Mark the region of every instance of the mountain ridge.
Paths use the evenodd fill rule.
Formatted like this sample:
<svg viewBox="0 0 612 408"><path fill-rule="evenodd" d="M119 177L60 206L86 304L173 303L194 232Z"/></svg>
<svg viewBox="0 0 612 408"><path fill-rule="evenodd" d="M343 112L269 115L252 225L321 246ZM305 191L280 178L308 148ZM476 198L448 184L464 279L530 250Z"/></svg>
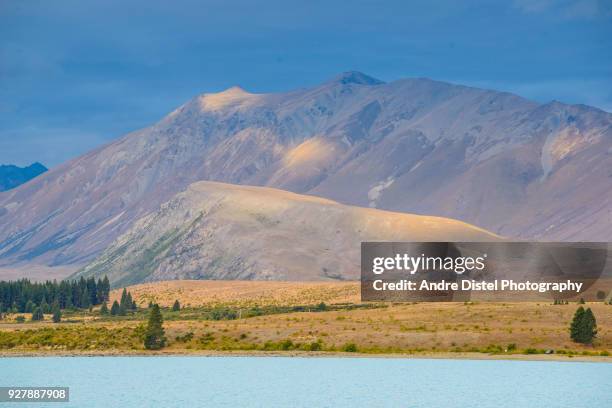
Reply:
<svg viewBox="0 0 612 408"><path fill-rule="evenodd" d="M44 173L49 170L45 166L38 162L37 162L25 167L21 167L14 165L0 165L0 192L7 191L17 187Z"/></svg>
<svg viewBox="0 0 612 408"><path fill-rule="evenodd" d="M554 103L540 104L515 95L425 79L409 79L371 84L372 80L347 80L343 75L312 88L283 93L255 94L233 90L234 96L201 93L153 125L131 133L56 168L22 187L0 194L0 246L0 266L32 262L48 265L87 264L135 223L196 181L206 180L237 184L267 186L331 199L346 204L459 219L508 237L523 239L573 240L610 240L612 144L612 115L598 109Z"/></svg>

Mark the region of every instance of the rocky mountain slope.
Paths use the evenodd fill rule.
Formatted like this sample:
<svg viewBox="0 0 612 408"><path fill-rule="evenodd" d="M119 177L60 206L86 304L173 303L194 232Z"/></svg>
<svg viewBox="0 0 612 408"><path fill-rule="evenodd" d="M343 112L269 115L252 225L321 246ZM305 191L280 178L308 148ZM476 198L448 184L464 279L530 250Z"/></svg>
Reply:
<svg viewBox="0 0 612 408"><path fill-rule="evenodd" d="M0 266L34 263L48 265L85 265L136 222L194 182L206 179L237 184L267 186L329 198L347 204L455 218L510 237L544 240L612 240L612 114L586 106L572 106L554 102L541 105L515 95L422 79L405 79L386 84L360 73L349 71L315 88L275 94L251 94L239 88L197 96L151 127L140 130L63 165L14 190L0 193Z"/></svg>
<svg viewBox="0 0 612 408"><path fill-rule="evenodd" d="M360 241L439 241L450 240L491 241L499 238L481 229L458 221L443 218L413 215L344 205L319 197L296 194L271 188L243 186L212 182L197 182L162 206L158 211L141 219L114 243L104 253L74 276L99 276L108 275L115 286L158 280L188 279L279 280L358 280L360 275Z"/></svg>
<svg viewBox="0 0 612 408"><path fill-rule="evenodd" d="M0 165L0 192L9 190L27 182L30 180L47 171L49 169L37 162L25 167L20 167L13 165Z"/></svg>

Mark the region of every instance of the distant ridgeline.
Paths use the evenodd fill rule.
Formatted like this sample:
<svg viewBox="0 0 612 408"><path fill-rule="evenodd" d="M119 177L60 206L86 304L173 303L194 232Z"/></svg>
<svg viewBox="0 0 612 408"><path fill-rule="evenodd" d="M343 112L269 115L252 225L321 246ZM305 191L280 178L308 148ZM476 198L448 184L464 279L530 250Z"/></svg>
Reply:
<svg viewBox="0 0 612 408"><path fill-rule="evenodd" d="M37 162L29 166L23 168L12 165L0 165L0 192L9 190L27 182L48 170L45 166Z"/></svg>
<svg viewBox="0 0 612 408"><path fill-rule="evenodd" d="M44 313L48 313L52 305L57 304L60 309L84 309L107 302L109 298L110 286L107 276L97 281L93 278L68 281L69 280L60 281L32 282L27 279L15 281L0 281L0 312L31 313L38 306Z"/></svg>

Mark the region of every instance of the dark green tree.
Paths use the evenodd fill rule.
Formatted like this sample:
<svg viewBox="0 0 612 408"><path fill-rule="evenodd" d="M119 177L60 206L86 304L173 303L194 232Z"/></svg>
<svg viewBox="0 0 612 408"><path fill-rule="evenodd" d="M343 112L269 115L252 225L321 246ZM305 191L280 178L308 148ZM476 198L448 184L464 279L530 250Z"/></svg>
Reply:
<svg viewBox="0 0 612 408"><path fill-rule="evenodd" d="M582 333L583 339L585 344L591 344L595 338L597 334L597 325L595 317L591 309L587 308L584 314L583 318L582 329Z"/></svg>
<svg viewBox="0 0 612 408"><path fill-rule="evenodd" d="M40 304L40 307L43 313L49 313L51 312L51 308L50 306L46 301L45 297L44 296Z"/></svg>
<svg viewBox="0 0 612 408"><path fill-rule="evenodd" d="M40 307L37 307L33 310L31 320L34 321L40 321L44 320L44 316L42 311Z"/></svg>
<svg viewBox="0 0 612 408"><path fill-rule="evenodd" d="M127 309L128 308L127 299L128 294L126 288L123 288L122 294L120 300L119 305L125 309Z"/></svg>
<svg viewBox="0 0 612 408"><path fill-rule="evenodd" d="M108 301L109 299L110 287L110 283L108 277L105 275L102 281L103 289L102 287L103 296L103 300Z"/></svg>
<svg viewBox="0 0 612 408"><path fill-rule="evenodd" d="M132 303L131 309L134 311L136 311L138 307L137 308L137 304L135 300L133 300Z"/></svg>
<svg viewBox="0 0 612 408"><path fill-rule="evenodd" d="M57 302L54 302L52 308L52 312L53 314L52 319L54 323L59 323L61 320L62 316L61 311L59 306L59 302L55 301Z"/></svg>
<svg viewBox="0 0 612 408"><path fill-rule="evenodd" d="M35 304L30 300L28 300L27 303L26 303L23 311L26 313L32 313L35 307Z"/></svg>
<svg viewBox="0 0 612 408"><path fill-rule="evenodd" d="M107 315L109 314L109 310L106 302L103 302L101 307L100 310L100 314L103 315Z"/></svg>
<svg viewBox="0 0 612 408"><path fill-rule="evenodd" d="M97 285L94 277L91 277L87 279L86 284L86 288L88 293L89 301L89 305L94 305L99 303L97 293Z"/></svg>
<svg viewBox="0 0 612 408"><path fill-rule="evenodd" d="M174 303L172 307L172 311L180 311L180 304L177 298Z"/></svg>
<svg viewBox="0 0 612 408"><path fill-rule="evenodd" d="M570 338L575 342L585 344L591 344L597 333L597 326L595 317L590 308L585 310L581 305L576 311L570 326Z"/></svg>
<svg viewBox="0 0 612 408"><path fill-rule="evenodd" d="M166 342L165 333L163 327L163 318L158 305L154 304L150 311L148 322L145 333L144 344L145 348L149 350L158 350L164 347Z"/></svg>
<svg viewBox="0 0 612 408"><path fill-rule="evenodd" d="M112 305L111 307L110 314L113 316L119 315L120 313L120 307L119 303L115 300Z"/></svg>
<svg viewBox="0 0 612 408"><path fill-rule="evenodd" d="M570 337L573 341L578 342L581 337L581 326L583 318L585 311L581 305L576 311L572 320L570 324Z"/></svg>

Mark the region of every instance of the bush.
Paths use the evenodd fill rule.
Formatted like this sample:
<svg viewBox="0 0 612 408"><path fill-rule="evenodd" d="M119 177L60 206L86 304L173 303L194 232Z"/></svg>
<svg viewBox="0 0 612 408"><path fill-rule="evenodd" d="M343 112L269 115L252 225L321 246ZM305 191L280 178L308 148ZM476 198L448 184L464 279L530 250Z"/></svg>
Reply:
<svg viewBox="0 0 612 408"><path fill-rule="evenodd" d="M194 335L194 333L193 332L189 332L181 336L176 336L176 341L179 342L189 342L193 339Z"/></svg>
<svg viewBox="0 0 612 408"><path fill-rule="evenodd" d="M293 342L290 339L284 340L280 345L281 350L290 350L295 347L294 346Z"/></svg>
<svg viewBox="0 0 612 408"><path fill-rule="evenodd" d="M357 352L357 346L353 343L348 343L343 346L342 351L347 352Z"/></svg>
<svg viewBox="0 0 612 408"><path fill-rule="evenodd" d="M322 349L321 345L322 344L318 342L314 342L309 345L309 350L312 351L320 351Z"/></svg>

